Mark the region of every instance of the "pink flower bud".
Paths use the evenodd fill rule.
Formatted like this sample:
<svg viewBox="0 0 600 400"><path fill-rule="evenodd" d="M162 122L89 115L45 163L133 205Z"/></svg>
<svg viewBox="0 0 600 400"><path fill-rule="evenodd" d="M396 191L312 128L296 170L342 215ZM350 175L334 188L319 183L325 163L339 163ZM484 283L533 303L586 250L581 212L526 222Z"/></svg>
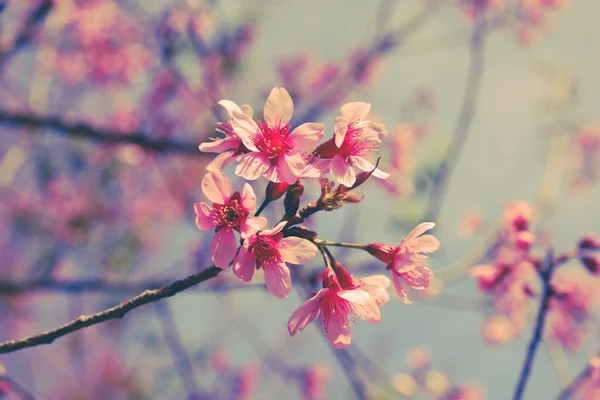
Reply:
<svg viewBox="0 0 600 400"><path fill-rule="evenodd" d="M270 202L277 200L283 196L287 191L290 186L290 184L286 182L274 183L276 182L269 182L266 189L266 200Z"/></svg>
<svg viewBox="0 0 600 400"><path fill-rule="evenodd" d="M516 247L522 250L529 250L535 241L535 236L533 233L526 231L521 231L517 233L516 243Z"/></svg>
<svg viewBox="0 0 600 400"><path fill-rule="evenodd" d="M588 234L583 237L580 240L578 245L579 249L584 250L600 250L600 239L594 234Z"/></svg>
<svg viewBox="0 0 600 400"><path fill-rule="evenodd" d="M600 260L596 257L589 255L587 255L580 258L580 259L585 268L592 273L598 274L597 273L599 272L600 268Z"/></svg>
<svg viewBox="0 0 600 400"><path fill-rule="evenodd" d="M376 243L374 244L370 244L366 246L365 250L376 258L385 263L385 264L389 264L393 262L394 256L393 258L393 253L394 247L384 244Z"/></svg>

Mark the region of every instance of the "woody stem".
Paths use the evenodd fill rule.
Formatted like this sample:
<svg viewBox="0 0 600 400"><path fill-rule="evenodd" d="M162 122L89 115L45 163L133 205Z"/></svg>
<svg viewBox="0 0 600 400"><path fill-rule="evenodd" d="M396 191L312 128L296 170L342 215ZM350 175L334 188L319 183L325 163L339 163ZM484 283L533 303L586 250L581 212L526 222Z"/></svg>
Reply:
<svg viewBox="0 0 600 400"><path fill-rule="evenodd" d="M314 239L314 243L319 246L330 246L339 247L352 248L357 249L364 250L366 249L366 245L357 244L353 243L338 242L328 241L318 239Z"/></svg>

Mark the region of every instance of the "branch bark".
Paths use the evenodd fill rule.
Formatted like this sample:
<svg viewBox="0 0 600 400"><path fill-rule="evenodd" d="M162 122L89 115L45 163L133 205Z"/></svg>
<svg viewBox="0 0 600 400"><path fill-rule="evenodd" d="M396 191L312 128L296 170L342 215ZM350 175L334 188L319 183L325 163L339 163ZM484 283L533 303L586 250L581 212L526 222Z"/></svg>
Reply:
<svg viewBox="0 0 600 400"><path fill-rule="evenodd" d="M50 344L56 339L85 328L110 320L123 318L127 313L141 306L155 302L162 299L170 297L187 289L217 276L222 270L214 266L211 266L203 271L180 280L176 281L171 284L155 290L147 290L135 297L116 306L92 315L87 316L83 315L72 321L55 329L44 332L40 334L21 339L8 341L0 343L0 354L14 352L26 348L34 347L44 344Z"/></svg>

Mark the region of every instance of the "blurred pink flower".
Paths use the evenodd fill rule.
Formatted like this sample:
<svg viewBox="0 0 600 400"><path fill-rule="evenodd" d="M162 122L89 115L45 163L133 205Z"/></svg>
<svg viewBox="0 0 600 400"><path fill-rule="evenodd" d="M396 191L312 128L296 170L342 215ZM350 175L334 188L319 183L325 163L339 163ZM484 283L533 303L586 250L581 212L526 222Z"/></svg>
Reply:
<svg viewBox="0 0 600 400"><path fill-rule="evenodd" d="M333 346L339 349L347 348L351 342L351 327L349 318L355 314L365 321L372 323L379 323L381 319L380 308L365 289L352 286L342 288L335 273L329 268L323 273L323 288L316 295L299 306L288 321L288 331L292 337L300 332L310 323L320 317L328 340Z"/></svg>
<svg viewBox="0 0 600 400"><path fill-rule="evenodd" d="M387 133L383 125L367 120L371 105L367 103L355 102L345 104L340 110L340 115L336 119L334 127L334 137L321 145L313 152L320 160L316 163L325 165L331 172L336 182L349 187L353 185L356 180L355 167L362 171L370 172L375 168L374 176L384 179L390 175L376 168L365 157L374 152L379 150L381 140Z"/></svg>
<svg viewBox="0 0 600 400"><path fill-rule="evenodd" d="M317 400L326 398L326 384L331 378L331 370L328 365L318 363L309 366L306 370L304 375L303 390L306 400Z"/></svg>
<svg viewBox="0 0 600 400"><path fill-rule="evenodd" d="M391 270L395 289L399 297L406 303L411 303L403 288L400 280L404 281L408 286L414 289L421 290L428 287L433 274L426 264L428 257L423 253L429 253L438 250L440 243L434 236L424 233L434 227L435 223L421 223L411 231L407 237L396 247L382 244L371 244L367 246L366 250L375 257L387 264L387 269Z"/></svg>
<svg viewBox="0 0 600 400"><path fill-rule="evenodd" d="M316 246L308 240L296 237L283 238L282 231L286 224L285 220L272 229L258 232L248 237L244 242L233 264L233 272L240 279L249 283L253 277L255 269L264 269L265 281L268 288L277 298L286 298L291 292L291 278L289 269L285 263L298 264L303 264L312 260L317 252Z"/></svg>
<svg viewBox="0 0 600 400"><path fill-rule="evenodd" d="M249 151L249 153L243 155L236 169L236 174L250 180L263 176L273 182L280 182L295 183L306 167L306 162L301 152L308 151L322 139L324 131L324 125L319 123L304 123L290 132L290 128L288 124L291 119L294 109L293 101L288 92L283 88L273 88L266 102L263 114L265 122L256 122L250 117L234 110L231 122L234 131Z"/></svg>
<svg viewBox="0 0 600 400"><path fill-rule="evenodd" d="M241 195L239 192L232 193L232 187L231 182L226 175L221 172L208 172L202 180L202 189L207 198L213 202L213 208L203 202L194 204L197 226L202 230L206 231L214 229L215 234L211 241L209 246L211 258L215 265L220 268L226 268L234 257L237 246L234 230L240 232L242 238L246 238L264 227L268 221L263 217L252 217L248 215L256 210L256 196L251 186L245 182Z"/></svg>

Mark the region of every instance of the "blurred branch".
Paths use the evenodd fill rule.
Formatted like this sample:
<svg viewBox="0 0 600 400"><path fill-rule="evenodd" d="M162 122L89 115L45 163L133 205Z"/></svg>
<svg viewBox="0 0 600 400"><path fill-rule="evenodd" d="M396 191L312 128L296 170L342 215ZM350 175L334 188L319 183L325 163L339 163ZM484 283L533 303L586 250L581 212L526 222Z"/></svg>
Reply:
<svg viewBox="0 0 600 400"><path fill-rule="evenodd" d="M123 133L116 130L99 128L83 123L73 123L65 121L59 117L43 116L33 114L25 112L16 112L0 109L0 124L20 128L25 128L32 129L32 132L42 133L42 130L48 130L62 136L80 138L96 142L108 144L134 144L146 150L158 153L175 153L188 155L197 157L212 158L212 155L206 154L199 151L198 144L194 143L176 141L164 138L158 139L151 138L148 134L143 132Z"/></svg>
<svg viewBox="0 0 600 400"><path fill-rule="evenodd" d="M147 290L137 296L114 307L92 315L87 316L83 315L76 319L66 324L55 329L44 332L40 334L17 340L8 341L0 343L0 353L7 353L44 344L49 344L58 338L96 324L110 320L123 318L129 312L141 306L155 302L164 298L167 298L217 276L222 270L214 266L212 266L202 271L157 290Z"/></svg>
<svg viewBox="0 0 600 400"><path fill-rule="evenodd" d="M592 369L591 365L589 363L575 378L557 397L556 400L569 400L573 398L581 383L591 375Z"/></svg>
<svg viewBox="0 0 600 400"><path fill-rule="evenodd" d="M487 29L485 17L481 17L475 24L471 38L470 53L470 60L465 92L459 116L455 127L454 134L445 158L441 163L433 179L433 186L430 194L427 209L422 220L431 221L436 221L446 194L448 182L459 159L467 139L475 113L480 90L481 82L484 70L484 42Z"/></svg>
<svg viewBox="0 0 600 400"><path fill-rule="evenodd" d="M553 291L550 283L552 275L557 263L553 259L552 251L549 251L539 273L542 280L543 289L538 312L535 323L533 334L528 347L526 355L515 391L513 400L520 400L523 396L534 360L537 348L542 339L542 335L549 306L549 301Z"/></svg>
<svg viewBox="0 0 600 400"><path fill-rule="evenodd" d="M121 294L129 294L142 292L146 290L151 290L167 286L174 279L151 280L136 282L111 282L101 278L82 279L72 280L58 280L46 278L23 281L0 281L0 296L9 296L38 291L51 291L72 294L77 294L87 292L114 293ZM240 290L263 289L267 286L263 284L215 284L215 285L193 288L193 290L207 292L226 292Z"/></svg>
<svg viewBox="0 0 600 400"><path fill-rule="evenodd" d="M23 47L30 43L36 33L38 28L45 20L52 8L53 4L52 0L41 0L36 8L35 6L26 18L24 23L12 43L5 49L0 49L0 67Z"/></svg>
<svg viewBox="0 0 600 400"><path fill-rule="evenodd" d="M167 302L156 302L155 308L158 318L161 323L165 341L172 355L174 362L174 366L177 372L180 376L182 380L189 399L195 399L200 394L201 390L195 378L194 366L190 357L182 342L181 336L178 331L176 322L174 318Z"/></svg>

